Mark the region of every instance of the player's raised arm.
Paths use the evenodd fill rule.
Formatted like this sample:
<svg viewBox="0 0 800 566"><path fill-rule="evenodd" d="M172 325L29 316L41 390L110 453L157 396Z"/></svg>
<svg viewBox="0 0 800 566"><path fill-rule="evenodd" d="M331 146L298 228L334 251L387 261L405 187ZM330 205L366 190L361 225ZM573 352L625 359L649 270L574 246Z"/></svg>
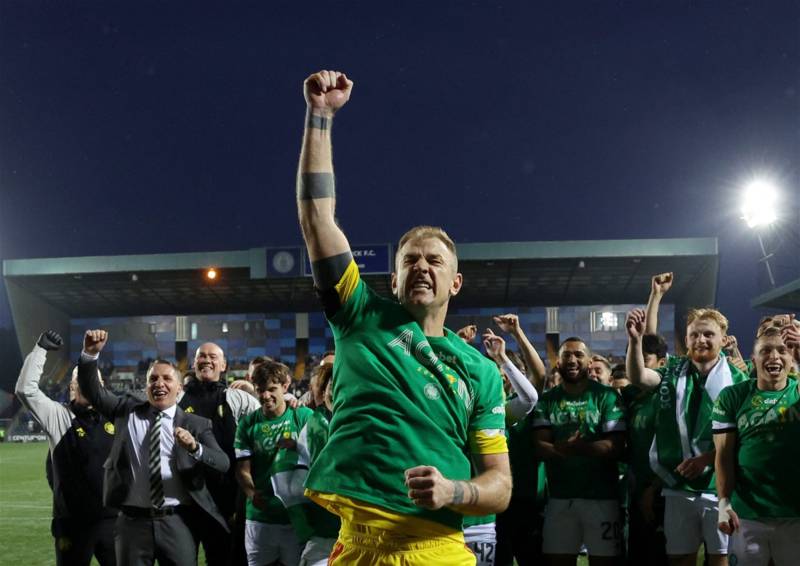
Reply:
<svg viewBox="0 0 800 566"><path fill-rule="evenodd" d="M673 272L667 272L655 275L651 279L651 291L645 311L646 317L646 322L645 333L658 335L658 314L661 301L664 295L668 292L672 285L673 279Z"/></svg>
<svg viewBox="0 0 800 566"><path fill-rule="evenodd" d="M334 115L349 99L353 84L343 73L332 71L320 71L309 76L304 83L304 94L307 105L306 121L297 179L297 200L300 225L312 265L315 284L319 289L331 288L336 284L351 260L349 244L344 234L335 222L335 183L332 156L331 134Z"/></svg>
<svg viewBox="0 0 800 566"><path fill-rule="evenodd" d="M652 389L656 387L660 384L661 378L658 373L645 367L642 349L642 341L645 331L646 319L645 312L641 309L634 309L628 313L626 320L626 328L629 340L626 356L626 373L632 384L645 389Z"/></svg>

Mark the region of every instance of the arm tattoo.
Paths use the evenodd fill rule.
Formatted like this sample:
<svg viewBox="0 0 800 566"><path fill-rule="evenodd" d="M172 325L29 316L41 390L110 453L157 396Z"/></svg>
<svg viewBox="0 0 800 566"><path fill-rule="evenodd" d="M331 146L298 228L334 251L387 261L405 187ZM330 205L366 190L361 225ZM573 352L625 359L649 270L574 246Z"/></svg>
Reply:
<svg viewBox="0 0 800 566"><path fill-rule="evenodd" d="M471 482L467 482L467 486L469 487L470 493L469 499L466 503L470 505L474 505L478 503L479 495L479 491L477 486Z"/></svg>
<svg viewBox="0 0 800 566"><path fill-rule="evenodd" d="M478 503L479 493L477 486L468 481L456 481L454 484L454 492L452 500L452 505L474 505ZM465 486L466 488L466 494L465 491Z"/></svg>
<svg viewBox="0 0 800 566"><path fill-rule="evenodd" d="M328 130L330 123L330 119L326 117L313 114L309 114L306 123L306 127L310 129L318 129L324 131Z"/></svg>
<svg viewBox="0 0 800 566"><path fill-rule="evenodd" d="M452 501L452 505L459 505L463 503L464 496L463 481L454 481L454 491Z"/></svg>
<svg viewBox="0 0 800 566"><path fill-rule="evenodd" d="M333 173L324 172L326 173L301 173L298 184L297 196L299 200L308 200L324 198L330 198L335 196L335 177Z"/></svg>

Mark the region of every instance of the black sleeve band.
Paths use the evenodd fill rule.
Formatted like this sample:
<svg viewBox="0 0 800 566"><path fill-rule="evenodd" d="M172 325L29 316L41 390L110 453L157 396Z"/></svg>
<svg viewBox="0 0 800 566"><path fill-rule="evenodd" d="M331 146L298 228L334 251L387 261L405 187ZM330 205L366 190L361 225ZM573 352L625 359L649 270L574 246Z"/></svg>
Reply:
<svg viewBox="0 0 800 566"><path fill-rule="evenodd" d="M352 253L348 251L341 254L325 258L312 262L311 269L316 288L324 290L332 288L339 283L342 276L352 260Z"/></svg>
<svg viewBox="0 0 800 566"><path fill-rule="evenodd" d="M720 434L732 432L738 432L738 428L734 426L732 427L717 429L712 429L712 434Z"/></svg>
<svg viewBox="0 0 800 566"><path fill-rule="evenodd" d="M335 177L333 173L302 173L299 180L298 197L301 200L308 200L322 198L331 198L335 196Z"/></svg>
<svg viewBox="0 0 800 566"><path fill-rule="evenodd" d="M325 290L321 290L315 286L315 291L323 307L325 314L328 319L332 319L341 308L341 301L336 289L332 287Z"/></svg>

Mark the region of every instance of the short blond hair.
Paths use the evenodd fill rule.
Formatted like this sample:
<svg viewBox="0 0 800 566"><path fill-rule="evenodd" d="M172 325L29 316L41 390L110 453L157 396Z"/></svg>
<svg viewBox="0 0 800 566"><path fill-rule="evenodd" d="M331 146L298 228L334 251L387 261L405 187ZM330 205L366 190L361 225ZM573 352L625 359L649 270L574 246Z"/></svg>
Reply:
<svg viewBox="0 0 800 566"><path fill-rule="evenodd" d="M410 229L400 238L396 252L397 255L406 243L412 241L433 238L440 240L453 255L456 261L456 271L458 259L455 244L452 239L442 228L428 225L420 225ZM397 256L395 262L397 261Z"/></svg>
<svg viewBox="0 0 800 566"><path fill-rule="evenodd" d="M689 311L687 315L687 327L696 321L701 320L710 320L717 323L723 334L727 333L729 322L727 318L719 311L713 308L708 307L706 308L696 308Z"/></svg>
<svg viewBox="0 0 800 566"><path fill-rule="evenodd" d="M611 364L607 358L601 355L596 354L591 356L591 361L594 362L599 362L605 365L609 371L613 370Z"/></svg>

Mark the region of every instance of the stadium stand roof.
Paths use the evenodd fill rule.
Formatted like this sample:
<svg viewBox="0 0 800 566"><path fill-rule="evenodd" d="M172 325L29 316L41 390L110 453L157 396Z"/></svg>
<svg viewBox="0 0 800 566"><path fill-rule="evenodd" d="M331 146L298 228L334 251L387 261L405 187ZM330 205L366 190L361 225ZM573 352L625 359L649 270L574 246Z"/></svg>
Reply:
<svg viewBox="0 0 800 566"><path fill-rule="evenodd" d="M70 318L260 312L309 312L320 308L305 266L304 252L301 247L255 248L239 251L4 260L3 273L22 352L28 349L41 328L57 326L68 331ZM464 276L465 286L453 303L454 307L580 305L642 303L648 296L652 274L671 270L677 275L668 300L680 307L715 303L718 269L718 246L715 238L664 239L472 243L458 245L459 267ZM389 244L363 248L378 250L379 273L363 276L379 293L390 294L390 278L387 273L394 250ZM204 276L208 267L215 267L220 275L212 282Z"/></svg>
<svg viewBox="0 0 800 566"><path fill-rule="evenodd" d="M787 312L797 312L800 308L800 278L791 282L769 291L751 300L751 306L754 308L769 308L778 309Z"/></svg>

